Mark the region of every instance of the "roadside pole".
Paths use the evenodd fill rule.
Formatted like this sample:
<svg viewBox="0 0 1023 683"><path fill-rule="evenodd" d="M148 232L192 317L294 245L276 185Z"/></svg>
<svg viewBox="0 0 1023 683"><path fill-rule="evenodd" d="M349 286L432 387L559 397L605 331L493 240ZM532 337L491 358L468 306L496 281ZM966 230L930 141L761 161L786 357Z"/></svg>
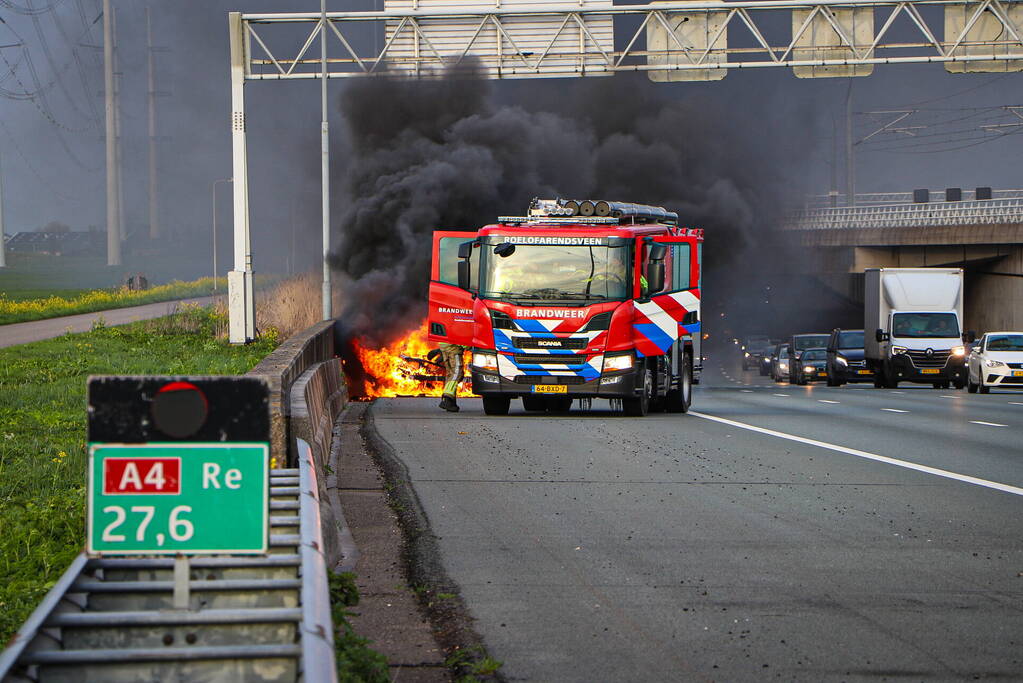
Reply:
<svg viewBox="0 0 1023 683"><path fill-rule="evenodd" d="M114 88L113 41L111 0L103 0L104 62L105 133L106 164L107 266L121 266L121 245L118 194L118 172L117 163Z"/></svg>
<svg viewBox="0 0 1023 683"><path fill-rule="evenodd" d="M255 339L255 312L253 291L253 279L249 225L246 133L244 91L248 40L243 28L240 12L230 12L229 19L231 66L232 117L232 155L234 246L234 269L228 273L229 339L231 344L245 344Z"/></svg>
<svg viewBox="0 0 1023 683"><path fill-rule="evenodd" d="M0 268L6 267L6 250L5 237L4 212L4 199L3 176L2 154L0 154Z"/></svg>
<svg viewBox="0 0 1023 683"><path fill-rule="evenodd" d="M217 275L218 271L217 256L217 206L216 187L218 183L232 182L231 178L215 180L212 184L212 262L213 268L212 272L214 281L212 290L217 291Z"/></svg>
<svg viewBox="0 0 1023 683"><path fill-rule="evenodd" d="M855 206L855 150L854 152L855 143L853 139L853 99L852 95L853 83L851 77L849 81L846 99L846 145L847 179L847 199L846 204L849 208Z"/></svg>
<svg viewBox="0 0 1023 683"><path fill-rule="evenodd" d="M156 100L157 94L155 82L154 55L155 49L152 41L151 8L147 6L146 11L148 91L148 186L149 222L149 239L158 239L161 235L157 205L157 171Z"/></svg>
<svg viewBox="0 0 1023 683"><path fill-rule="evenodd" d="M330 220L329 143L328 105L327 92L327 30L326 0L321 0L321 104L322 111L321 122L321 166L322 220L322 245L323 249L322 260L323 277L322 290L322 318L327 321L332 318L332 298L331 275L329 262L330 244L330 234L329 230Z"/></svg>

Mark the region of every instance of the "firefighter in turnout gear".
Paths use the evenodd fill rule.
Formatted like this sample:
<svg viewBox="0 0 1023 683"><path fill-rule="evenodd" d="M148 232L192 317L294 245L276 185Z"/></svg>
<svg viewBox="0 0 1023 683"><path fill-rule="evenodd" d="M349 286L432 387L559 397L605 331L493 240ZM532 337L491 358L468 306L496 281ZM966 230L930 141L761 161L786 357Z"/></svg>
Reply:
<svg viewBox="0 0 1023 683"><path fill-rule="evenodd" d="M441 401L439 407L450 412L459 412L459 407L456 401L458 387L464 376L464 353L466 347L459 345L441 342L438 349L434 349L427 355L428 359L436 362L441 358L445 371L445 382Z"/></svg>

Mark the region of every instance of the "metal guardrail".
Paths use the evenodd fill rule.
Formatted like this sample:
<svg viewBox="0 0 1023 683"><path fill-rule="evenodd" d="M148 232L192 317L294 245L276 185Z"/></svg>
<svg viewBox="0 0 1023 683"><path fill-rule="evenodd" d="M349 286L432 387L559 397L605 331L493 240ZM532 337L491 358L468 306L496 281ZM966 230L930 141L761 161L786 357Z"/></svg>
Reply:
<svg viewBox="0 0 1023 683"><path fill-rule="evenodd" d="M812 209L794 212L784 225L785 229L810 231L814 230L957 226L962 226L1023 223L1023 198L1011 199L910 204L890 204L884 205Z"/></svg>
<svg viewBox="0 0 1023 683"><path fill-rule="evenodd" d="M175 558L92 558L79 555L0 655L0 682L15 683L30 681L98 681L111 682L147 680L260 681L322 681L333 683L337 681L326 569L322 548L316 475L309 444L298 440L299 468L272 471L269 504L271 519L270 553L259 557L212 556L191 558L188 581L190 600L187 610L173 608Z"/></svg>
<svg viewBox="0 0 1023 683"><path fill-rule="evenodd" d="M334 629L332 621L326 564L323 548L317 478L315 463L310 445L302 439L297 439L300 500L301 560L302 579L301 598L303 616L301 625L302 669L301 673L303 681L336 683L337 677L334 644Z"/></svg>

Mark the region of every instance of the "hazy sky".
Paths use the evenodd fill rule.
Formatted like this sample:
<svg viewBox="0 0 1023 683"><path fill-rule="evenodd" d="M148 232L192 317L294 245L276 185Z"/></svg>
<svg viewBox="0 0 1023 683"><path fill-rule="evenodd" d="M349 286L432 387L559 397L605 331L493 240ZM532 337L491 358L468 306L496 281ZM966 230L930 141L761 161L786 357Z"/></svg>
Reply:
<svg viewBox="0 0 1023 683"><path fill-rule="evenodd" d="M8 232L31 229L56 219L79 229L105 225L102 50L101 0L1 0L0 46L24 44L0 49L0 141ZM984 144L979 125L1023 121L993 107L1023 104L1023 74L947 74L941 65L878 66L872 76L852 80L855 111L910 108L922 109L901 125L931 127L917 130L918 138L883 136L857 148L857 191L907 191L917 187L1023 187L1020 169L1023 136L1014 133ZM167 49L156 54L162 223L172 229L208 235L211 181L231 176L227 12L319 10L317 1L180 0L151 3L155 43ZM256 237L257 263L261 249L271 261L290 238L293 213L297 215L298 233L318 234L319 148L319 85L314 81L250 83L247 87L252 226ZM671 98L695 98L738 112L742 125L772 136L770 121L787 116L801 133L788 144L802 169L792 183L825 193L831 184L832 130L843 132L847 79L799 80L784 68L730 72L722 82L657 84ZM146 60L145 1L115 0L120 48L126 224L142 230L147 220ZM501 102L540 109L581 87L578 79L499 83L494 93ZM337 164L344 164L344 124L335 101L345 84L333 80L331 111ZM858 139L888 120L858 113L855 120ZM600 79L607 91L607 107L615 107L615 78ZM371 0L359 4L328 1L329 10L372 7ZM222 226L229 225L229 191L222 185ZM42 86L44 98L17 99L19 94ZM25 11L53 6L53 11L29 17ZM301 239L314 257L315 241ZM335 201L345 201L339 187Z"/></svg>

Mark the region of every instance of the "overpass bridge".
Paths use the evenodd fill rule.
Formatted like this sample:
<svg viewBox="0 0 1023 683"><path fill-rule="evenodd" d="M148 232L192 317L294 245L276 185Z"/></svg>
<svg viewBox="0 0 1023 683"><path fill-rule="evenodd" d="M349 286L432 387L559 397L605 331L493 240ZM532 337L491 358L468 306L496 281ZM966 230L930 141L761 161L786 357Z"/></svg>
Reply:
<svg viewBox="0 0 1023 683"><path fill-rule="evenodd" d="M788 215L783 227L795 244L809 250L811 256L799 266L823 274L828 283L854 300L862 301L862 273L865 268L886 267L961 266L966 272L966 325L976 331L999 329L1023 329L1023 190L999 190L991 193L991 199L956 201L913 202L913 193L895 193L859 196L855 206L820 206L821 200Z"/></svg>

